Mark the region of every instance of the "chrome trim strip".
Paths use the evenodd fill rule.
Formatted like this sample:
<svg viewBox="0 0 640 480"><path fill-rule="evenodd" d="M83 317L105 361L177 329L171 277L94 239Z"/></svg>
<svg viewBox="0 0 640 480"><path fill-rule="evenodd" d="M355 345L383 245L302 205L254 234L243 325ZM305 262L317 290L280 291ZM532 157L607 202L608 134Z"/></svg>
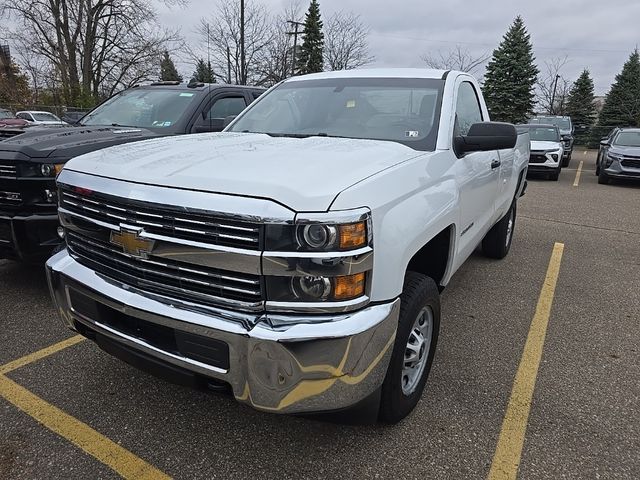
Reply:
<svg viewBox="0 0 640 480"><path fill-rule="evenodd" d="M334 301L332 302L327 301L323 302L277 302L269 301L265 302L267 312L306 313L324 314L329 313L343 313L353 311L361 308L367 305L370 301L369 296L363 296L352 300L339 302ZM287 324L287 317L281 317L280 320Z"/></svg>
<svg viewBox="0 0 640 480"><path fill-rule="evenodd" d="M309 212L297 213L295 217L295 224L321 223L330 223L341 224L354 223L365 220L370 216L371 212L369 208L362 207L360 208L345 210L334 210L327 212Z"/></svg>
<svg viewBox="0 0 640 480"><path fill-rule="evenodd" d="M295 213L291 210L270 200L217 193L187 190L176 187L157 186L134 183L116 179L100 177L71 170L66 166L58 176L57 183L71 187L76 186L108 195L145 202L149 202L181 208L188 212L210 215L231 220L261 223L293 223Z"/></svg>
<svg viewBox="0 0 640 480"><path fill-rule="evenodd" d="M373 269L373 249L367 246L357 250L342 252L264 252L262 266L264 275L275 276L318 275L329 276L342 276L365 272Z"/></svg>

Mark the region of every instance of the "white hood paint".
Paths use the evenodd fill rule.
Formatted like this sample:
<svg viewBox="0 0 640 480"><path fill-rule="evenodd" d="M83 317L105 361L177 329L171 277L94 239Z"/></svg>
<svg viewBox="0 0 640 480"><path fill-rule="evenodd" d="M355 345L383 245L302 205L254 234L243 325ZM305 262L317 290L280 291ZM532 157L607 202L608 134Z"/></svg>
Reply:
<svg viewBox="0 0 640 480"><path fill-rule="evenodd" d="M146 184L272 199L296 211L323 211L328 209L335 196L348 187L382 170L424 153L395 142L314 137L302 139L278 137L274 138L263 134L215 133L162 138L120 145L82 155L69 161L63 168L79 172L127 181Z"/></svg>
<svg viewBox="0 0 640 480"><path fill-rule="evenodd" d="M558 150L563 149L562 142L544 141L539 141L531 140L531 151Z"/></svg>

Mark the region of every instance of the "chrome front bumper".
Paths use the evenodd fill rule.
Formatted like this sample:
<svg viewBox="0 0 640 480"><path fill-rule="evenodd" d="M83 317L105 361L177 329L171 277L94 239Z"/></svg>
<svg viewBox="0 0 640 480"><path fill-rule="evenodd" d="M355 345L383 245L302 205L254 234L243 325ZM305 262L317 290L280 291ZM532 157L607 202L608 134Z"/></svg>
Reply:
<svg viewBox="0 0 640 480"><path fill-rule="evenodd" d="M352 406L372 394L383 382L393 348L399 313L399 300L368 307L360 311L329 316L301 315L243 314L226 310L182 305L178 306L159 301L144 293L115 283L78 263L64 250L47 261L47 275L52 296L58 312L67 326L75 330L83 326L129 349L141 353L162 363L229 384L237 400L264 411L284 413L305 413L338 410ZM187 333L222 341L228 345L228 368L220 368L174 352L164 350L78 311L71 302L71 293L78 294L129 317Z"/></svg>

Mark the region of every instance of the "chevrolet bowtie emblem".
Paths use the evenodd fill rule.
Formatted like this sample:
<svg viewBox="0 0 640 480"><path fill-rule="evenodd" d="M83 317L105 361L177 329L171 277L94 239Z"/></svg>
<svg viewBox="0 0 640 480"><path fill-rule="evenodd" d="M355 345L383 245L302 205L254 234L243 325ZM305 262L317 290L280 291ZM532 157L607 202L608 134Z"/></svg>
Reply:
<svg viewBox="0 0 640 480"><path fill-rule="evenodd" d="M110 235L110 242L113 244L121 247L124 253L138 257L147 258L153 249L155 241L151 239L143 238L139 235L144 231L142 229L138 230L134 230L121 227L120 232L112 231Z"/></svg>

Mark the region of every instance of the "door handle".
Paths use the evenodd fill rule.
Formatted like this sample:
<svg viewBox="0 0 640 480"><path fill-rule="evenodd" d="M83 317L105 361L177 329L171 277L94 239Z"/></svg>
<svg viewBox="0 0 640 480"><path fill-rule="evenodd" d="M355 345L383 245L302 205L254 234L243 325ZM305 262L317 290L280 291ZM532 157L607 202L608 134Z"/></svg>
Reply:
<svg viewBox="0 0 640 480"><path fill-rule="evenodd" d="M501 165L501 161L499 160L495 160L494 158L491 163L491 169L493 169L497 168Z"/></svg>

